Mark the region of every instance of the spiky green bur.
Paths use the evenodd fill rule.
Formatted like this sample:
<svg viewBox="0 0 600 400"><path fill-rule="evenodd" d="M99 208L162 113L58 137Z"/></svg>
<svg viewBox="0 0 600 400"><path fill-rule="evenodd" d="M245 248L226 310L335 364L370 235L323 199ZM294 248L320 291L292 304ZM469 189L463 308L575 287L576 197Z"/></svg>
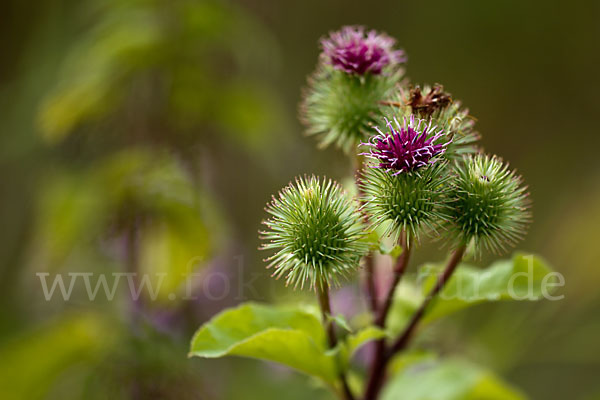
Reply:
<svg viewBox="0 0 600 400"><path fill-rule="evenodd" d="M378 226L385 223L389 223L386 235L391 235L397 242L402 232L406 232L408 241L419 240L421 233L431 234L437 232L437 228L445 221L444 208L445 195L448 185L448 177L446 163L438 162L414 171L406 172L395 175L381 168L366 168L360 180L360 185L364 195L365 205L374 225Z"/></svg>
<svg viewBox="0 0 600 400"><path fill-rule="evenodd" d="M320 180L314 177L297 178L296 182L283 189L265 209L272 216L263 222L267 228L261 235L261 239L267 241L261 249L275 250L275 254L268 258L268 268L274 267L274 277L285 276L286 284L303 287L307 281L312 289L318 284L330 285L338 283L340 277L347 276L357 268L361 257L367 252L368 246L361 222L361 215L353 201L344 193L339 185L331 180Z"/></svg>
<svg viewBox="0 0 600 400"><path fill-rule="evenodd" d="M455 175L449 195L449 203L448 214L451 226L450 233L456 245L473 243L477 253L484 249L497 253L521 240L531 219L527 189L522 183L521 178L499 159L494 156L479 155L465 157L463 161L455 163Z"/></svg>
<svg viewBox="0 0 600 400"><path fill-rule="evenodd" d="M320 148L333 144L347 153L355 149L358 144L368 138L372 132L372 127L381 121L382 117L380 101L389 98L400 78L400 71L376 75L372 74L358 75L348 74L326 65L321 65L308 81L308 87L304 90L302 102L300 106L300 117L305 126L307 135L316 135L319 141Z"/></svg>
<svg viewBox="0 0 600 400"><path fill-rule="evenodd" d="M468 108L463 108L461 102L453 99L449 93L444 92L442 85L424 85L422 89L418 86L407 89L401 89L389 103L390 107L386 111L386 115L395 116L399 121L412 115L430 121L453 139L446 150L445 157L450 160L461 159L463 155L473 154L478 151L477 143L480 137L479 133L474 129L475 119L469 113Z"/></svg>

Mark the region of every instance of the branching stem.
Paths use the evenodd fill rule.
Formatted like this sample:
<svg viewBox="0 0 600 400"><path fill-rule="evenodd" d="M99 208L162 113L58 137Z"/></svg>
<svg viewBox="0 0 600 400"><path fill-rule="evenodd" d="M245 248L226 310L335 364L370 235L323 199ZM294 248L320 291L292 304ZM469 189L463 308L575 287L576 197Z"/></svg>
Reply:
<svg viewBox="0 0 600 400"><path fill-rule="evenodd" d="M439 294L456 269L462 258L466 249L464 245L456 249L453 253L442 274L437 281L434 287L424 300L420 307L413 315L409 323L400 336L391 348L386 358L390 358L397 353L405 348L409 342L420 321L424 315L427 308L433 299Z"/></svg>
<svg viewBox="0 0 600 400"><path fill-rule="evenodd" d="M406 348L410 341L418 325L425 313L432 300L438 295L450 278L463 257L466 248L463 244L453 252L451 257L442 274L437 281L435 286L427 296L414 314L402 333L389 349L386 350L385 341L378 341L375 355L366 389L364 400L376 400L378 397L384 382L386 368L388 363L394 355ZM385 327L385 320L386 314L379 314L378 323L382 324L381 327ZM402 267L402 273L406 267L399 264L396 267ZM405 250L403 254L409 252ZM393 286L390 290L394 290Z"/></svg>

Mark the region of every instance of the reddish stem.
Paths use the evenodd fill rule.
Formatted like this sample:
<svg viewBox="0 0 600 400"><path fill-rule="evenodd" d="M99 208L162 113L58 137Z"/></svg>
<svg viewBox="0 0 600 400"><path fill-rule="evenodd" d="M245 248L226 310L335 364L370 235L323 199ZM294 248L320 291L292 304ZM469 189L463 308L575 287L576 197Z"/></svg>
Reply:
<svg viewBox="0 0 600 400"><path fill-rule="evenodd" d="M364 258L365 262L366 280L365 284L365 288L367 295L367 299L370 308L373 313L376 313L378 309L378 294L376 284L375 266L373 254L369 252Z"/></svg>
<svg viewBox="0 0 600 400"><path fill-rule="evenodd" d="M401 237L400 244L403 250L402 254L400 255L394 268L394 276L393 281L389 289L383 305L378 311L375 323L379 327L384 329L387 317L393 301L395 292L398 285L407 268L409 262L411 250L407 243L407 238L404 232ZM365 394L365 399L375 399L379 392L385 372L386 364L386 342L384 337L375 343L375 349L368 382Z"/></svg>
<svg viewBox="0 0 600 400"><path fill-rule="evenodd" d="M465 251L465 246L459 246L453 253L445 269L434 287L414 314L404 330L388 351L385 348L385 342L381 345L382 351L377 348L376 351L381 351L381 353L377 352L373 362L370 376L365 394L364 400L376 400L383 386L387 365L393 356L407 347L418 325L425 313L432 300L438 295L452 275L461 261ZM384 314L382 320L385 326L385 316Z"/></svg>
<svg viewBox="0 0 600 400"><path fill-rule="evenodd" d="M322 316L322 321L326 331L330 348L334 348L337 344L337 337L335 331L335 325L332 317L329 293L327 286L322 282L317 283L317 293L320 305ZM346 377L343 371L339 371L339 376L342 386L343 395L342 398L346 400L355 400L347 382Z"/></svg>
<svg viewBox="0 0 600 400"><path fill-rule="evenodd" d="M431 301L438 295L452 275L458 265L462 259L465 251L465 246L461 246L454 251L445 269L433 288L414 315L400 337L399 337L391 348L387 358L391 357L398 352L406 348L413 334Z"/></svg>

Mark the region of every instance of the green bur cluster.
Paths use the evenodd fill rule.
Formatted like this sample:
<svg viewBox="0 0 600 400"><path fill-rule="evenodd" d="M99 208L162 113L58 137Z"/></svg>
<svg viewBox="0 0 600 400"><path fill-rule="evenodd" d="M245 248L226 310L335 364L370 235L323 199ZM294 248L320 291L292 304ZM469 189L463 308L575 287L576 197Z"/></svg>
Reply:
<svg viewBox="0 0 600 400"><path fill-rule="evenodd" d="M263 249L275 249L276 253L268 259L270 267L275 267L275 277L285 276L287 284L303 287L306 281L313 287L319 284L329 285L338 283L338 277L347 275L356 268L361 256L365 254L368 248L358 209L345 194L339 185L331 180L320 180L314 177L297 178L296 183L284 188L266 209L272 217L264 222L268 230L262 233L262 238L269 241L263 245Z"/></svg>
<svg viewBox="0 0 600 400"><path fill-rule="evenodd" d="M448 206L448 217L451 222L449 231L456 245L473 243L477 250L485 249L494 252L498 252L522 239L525 229L531 218L528 208L529 204L526 187L521 185L521 178L512 171L495 156L479 155L466 157L464 161L455 165L455 177L452 181L452 187L449 193Z"/></svg>

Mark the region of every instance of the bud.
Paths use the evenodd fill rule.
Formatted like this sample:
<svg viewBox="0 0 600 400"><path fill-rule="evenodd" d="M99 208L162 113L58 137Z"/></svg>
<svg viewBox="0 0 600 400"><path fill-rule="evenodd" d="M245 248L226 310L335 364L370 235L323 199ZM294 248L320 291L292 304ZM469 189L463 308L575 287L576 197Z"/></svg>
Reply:
<svg viewBox="0 0 600 400"><path fill-rule="evenodd" d="M496 253L505 250L508 245L513 245L523 237L525 230L531 219L527 189L522 183L521 178L497 157L479 154L478 155L465 157L463 161L455 164L455 175L449 195L449 214L451 236L456 245L473 243L478 253L483 249Z"/></svg>
<svg viewBox="0 0 600 400"><path fill-rule="evenodd" d="M297 178L295 184L291 184L280 192L265 209L272 216L263 222L267 228L261 235L261 239L268 241L261 248L267 250L274 250L275 254L268 258L268 268L275 268L274 277L285 276L286 284L303 287L307 281L313 289L317 284L330 285L339 283L339 278L348 275L357 268L361 257L367 252L368 246L361 222L361 215L353 201L344 193L339 185L331 180L320 180L314 177Z"/></svg>

